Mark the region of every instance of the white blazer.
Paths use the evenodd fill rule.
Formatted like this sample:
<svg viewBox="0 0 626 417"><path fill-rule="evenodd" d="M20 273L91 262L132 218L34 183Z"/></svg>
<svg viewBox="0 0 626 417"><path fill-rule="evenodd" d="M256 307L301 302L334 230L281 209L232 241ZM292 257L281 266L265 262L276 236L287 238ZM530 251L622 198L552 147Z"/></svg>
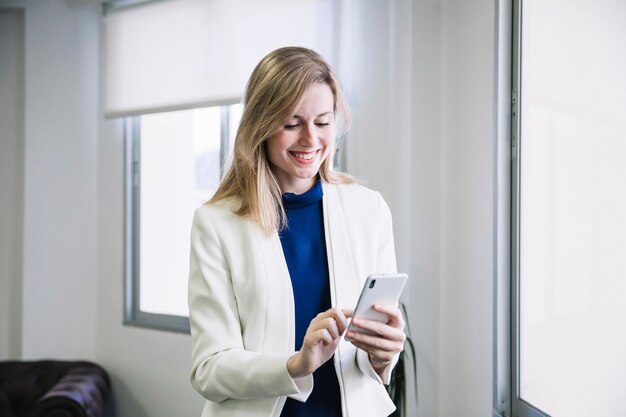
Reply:
<svg viewBox="0 0 626 417"><path fill-rule="evenodd" d="M192 226L189 289L189 306L192 343L192 361L191 384L207 400L201 417L279 417L287 396L304 402L313 388L313 376L292 379L287 370L286 361L294 354L295 326L294 303L291 282L278 233L266 236L254 222L240 218L225 204L205 205L196 210ZM396 272L396 264L390 211L380 194L359 185L332 185L324 183L323 214L330 277L332 306L342 308L354 308L366 277L370 274ZM333 359L341 390L343 417L386 417L395 410L381 379L372 368L366 353L343 339ZM396 357L383 376L387 383Z"/></svg>

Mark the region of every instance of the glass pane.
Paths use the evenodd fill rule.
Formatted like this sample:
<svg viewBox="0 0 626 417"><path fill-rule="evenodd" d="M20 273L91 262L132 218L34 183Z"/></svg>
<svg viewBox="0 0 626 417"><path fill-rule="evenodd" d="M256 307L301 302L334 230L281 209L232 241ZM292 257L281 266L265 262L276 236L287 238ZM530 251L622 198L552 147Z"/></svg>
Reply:
<svg viewBox="0 0 626 417"><path fill-rule="evenodd" d="M553 417L623 416L622 393L626 384L626 265L624 261L626 252L626 118L626 2L621 0L577 1L553 0L524 0L522 24L521 159L520 226L520 397Z"/></svg>
<svg viewBox="0 0 626 417"><path fill-rule="evenodd" d="M220 168L220 107L205 108L141 116L140 170L140 309L146 312L188 316L187 297L188 263L190 247L189 238L193 211L213 195L219 182Z"/></svg>

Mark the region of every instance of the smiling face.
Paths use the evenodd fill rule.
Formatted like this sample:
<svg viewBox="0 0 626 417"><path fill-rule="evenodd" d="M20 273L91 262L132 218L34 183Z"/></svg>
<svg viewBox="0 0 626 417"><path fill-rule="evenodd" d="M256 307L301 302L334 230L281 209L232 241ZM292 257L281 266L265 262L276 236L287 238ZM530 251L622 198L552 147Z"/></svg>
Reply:
<svg viewBox="0 0 626 417"><path fill-rule="evenodd" d="M328 156L333 148L335 136L334 103L334 97L330 87L326 84L315 84L304 95L293 117L286 121L280 130L266 141L267 154L271 169L279 184L282 192L301 194L309 190L314 184L321 164Z"/></svg>

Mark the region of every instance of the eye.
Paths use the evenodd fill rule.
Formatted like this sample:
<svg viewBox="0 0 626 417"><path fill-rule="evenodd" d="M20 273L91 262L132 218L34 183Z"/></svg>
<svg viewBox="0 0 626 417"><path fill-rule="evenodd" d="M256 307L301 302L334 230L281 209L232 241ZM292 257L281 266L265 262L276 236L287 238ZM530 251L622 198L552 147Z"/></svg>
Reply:
<svg viewBox="0 0 626 417"><path fill-rule="evenodd" d="M328 126L331 124L329 123L316 123L317 126Z"/></svg>
<svg viewBox="0 0 626 417"><path fill-rule="evenodd" d="M285 129L290 130L294 129L300 125L298 124L288 124L284 126Z"/></svg>

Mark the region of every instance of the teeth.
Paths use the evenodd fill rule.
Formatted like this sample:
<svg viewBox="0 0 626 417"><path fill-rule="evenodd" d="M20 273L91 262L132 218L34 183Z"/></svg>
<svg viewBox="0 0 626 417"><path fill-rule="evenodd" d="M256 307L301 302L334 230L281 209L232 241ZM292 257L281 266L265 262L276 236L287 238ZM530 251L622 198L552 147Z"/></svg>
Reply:
<svg viewBox="0 0 626 417"><path fill-rule="evenodd" d="M315 155L314 153L304 154L296 153L292 153L295 157L300 159L309 160L313 159Z"/></svg>

